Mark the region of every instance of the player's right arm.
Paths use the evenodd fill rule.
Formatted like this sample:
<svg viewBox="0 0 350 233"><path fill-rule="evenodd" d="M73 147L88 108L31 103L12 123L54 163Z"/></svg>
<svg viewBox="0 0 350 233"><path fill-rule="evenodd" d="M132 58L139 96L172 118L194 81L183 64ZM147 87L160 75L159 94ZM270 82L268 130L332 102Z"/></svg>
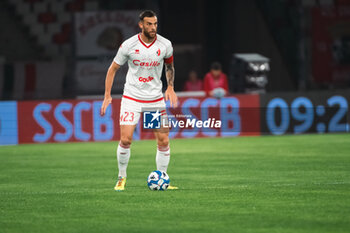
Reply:
<svg viewBox="0 0 350 233"><path fill-rule="evenodd" d="M116 73L120 67L116 62L112 61L112 62L109 68L108 69L105 81L105 91L104 98L100 113L103 116L105 113L107 108L112 101L111 92L112 87L114 79Z"/></svg>

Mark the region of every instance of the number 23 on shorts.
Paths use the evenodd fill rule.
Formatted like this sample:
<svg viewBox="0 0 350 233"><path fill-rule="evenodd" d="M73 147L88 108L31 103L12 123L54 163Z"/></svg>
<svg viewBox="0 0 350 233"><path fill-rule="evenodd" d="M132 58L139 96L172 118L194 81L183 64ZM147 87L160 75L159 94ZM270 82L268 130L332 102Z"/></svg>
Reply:
<svg viewBox="0 0 350 233"><path fill-rule="evenodd" d="M121 122L133 122L134 120L134 112L123 112L125 113L121 114L120 119Z"/></svg>

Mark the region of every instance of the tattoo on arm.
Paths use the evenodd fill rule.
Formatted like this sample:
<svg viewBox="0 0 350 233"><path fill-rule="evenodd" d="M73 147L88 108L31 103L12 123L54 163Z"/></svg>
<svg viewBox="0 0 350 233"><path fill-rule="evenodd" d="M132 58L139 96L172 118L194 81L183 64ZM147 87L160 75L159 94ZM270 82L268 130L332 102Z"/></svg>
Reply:
<svg viewBox="0 0 350 233"><path fill-rule="evenodd" d="M165 70L167 82L168 86L173 86L174 88L174 83L175 73L174 64L172 63L170 64L165 64L165 66L166 70Z"/></svg>

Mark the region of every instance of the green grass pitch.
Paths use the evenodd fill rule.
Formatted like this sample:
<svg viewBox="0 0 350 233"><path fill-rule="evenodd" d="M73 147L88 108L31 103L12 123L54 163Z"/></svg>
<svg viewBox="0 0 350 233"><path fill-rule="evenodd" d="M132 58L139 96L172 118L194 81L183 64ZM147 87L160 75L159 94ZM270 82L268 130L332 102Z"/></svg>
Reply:
<svg viewBox="0 0 350 233"><path fill-rule="evenodd" d="M226 138L180 139L171 141L171 163L168 170L172 185L179 186L180 190L156 191L149 191L146 184L147 175L155 168L155 141L135 141L132 146L132 152L128 170L127 189L123 192L117 192L113 190L117 174L117 163L115 153L117 142L54 144L10 146L0 147L0 232L52 233L59 232L168 232L269 232L337 232L350 232L350 134L273 136Z"/></svg>

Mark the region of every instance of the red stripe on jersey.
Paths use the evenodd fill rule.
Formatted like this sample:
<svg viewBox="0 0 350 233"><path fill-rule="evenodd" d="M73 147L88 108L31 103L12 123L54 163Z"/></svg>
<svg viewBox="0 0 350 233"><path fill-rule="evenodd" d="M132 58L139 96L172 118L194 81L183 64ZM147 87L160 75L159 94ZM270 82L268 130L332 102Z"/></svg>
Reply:
<svg viewBox="0 0 350 233"><path fill-rule="evenodd" d="M169 64L173 62L173 54L171 57L163 59L165 60L163 61L167 64Z"/></svg>
<svg viewBox="0 0 350 233"><path fill-rule="evenodd" d="M144 103L152 103L160 101L164 99L163 97L159 98L160 99L150 100L141 100L137 99L124 95L123 94L123 98L129 99L137 102Z"/></svg>
<svg viewBox="0 0 350 233"><path fill-rule="evenodd" d="M154 44L157 39L157 36L155 36L155 38L153 42L151 44L147 45L143 42L140 36L140 34L138 34L138 38L142 45L143 45L147 48L149 48Z"/></svg>

